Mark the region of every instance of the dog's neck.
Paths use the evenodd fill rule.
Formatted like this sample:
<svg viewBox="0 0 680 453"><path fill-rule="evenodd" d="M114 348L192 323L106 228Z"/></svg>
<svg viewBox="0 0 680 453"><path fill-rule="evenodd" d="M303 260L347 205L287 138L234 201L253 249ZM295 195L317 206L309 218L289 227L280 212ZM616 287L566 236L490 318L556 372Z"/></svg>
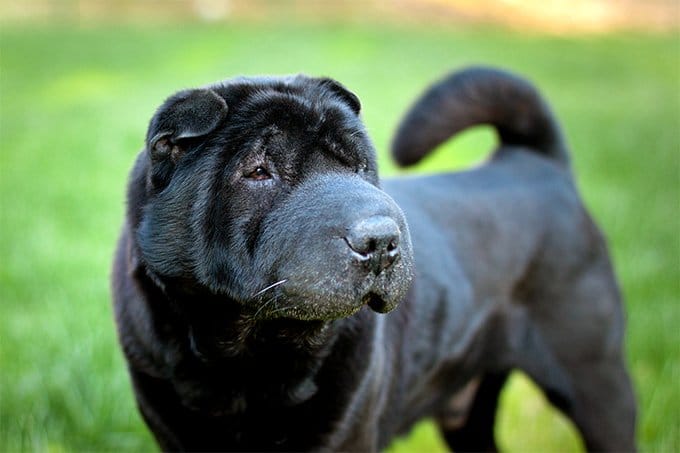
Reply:
<svg viewBox="0 0 680 453"><path fill-rule="evenodd" d="M164 319L155 319L153 323L159 340L173 341L173 354L164 354L162 367L174 382L178 393L186 398L186 404L203 409L206 404L209 411L216 413L237 413L252 405L251 400L260 398L275 399L286 405L295 405L310 399L317 391L314 379L336 341L339 321L304 321L288 319L257 320L238 303L223 296L216 296L198 289L167 281L160 282L140 268L135 277L148 296L147 304L165 304L166 310L149 310L150 313L164 313ZM196 380L198 376L211 376L210 382ZM230 390L230 395L214 395L225 388ZM165 329L170 335L163 335ZM257 389L256 394L249 389Z"/></svg>

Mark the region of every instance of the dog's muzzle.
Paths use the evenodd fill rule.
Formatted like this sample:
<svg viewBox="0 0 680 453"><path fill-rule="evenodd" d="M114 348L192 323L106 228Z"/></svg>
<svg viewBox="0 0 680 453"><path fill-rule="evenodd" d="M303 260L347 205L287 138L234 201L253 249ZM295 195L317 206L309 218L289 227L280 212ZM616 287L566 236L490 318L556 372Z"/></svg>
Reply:
<svg viewBox="0 0 680 453"><path fill-rule="evenodd" d="M403 212L384 191L357 176L331 173L311 179L294 190L283 203L267 217L258 247L266 248L270 262L257 266L268 271L271 281L263 283L263 287L279 281L286 281L277 287L278 297L261 314L270 309L282 316L304 319L335 319L348 316L367 305L374 310L383 313L393 310L405 295L413 276L413 256L408 228Z"/></svg>

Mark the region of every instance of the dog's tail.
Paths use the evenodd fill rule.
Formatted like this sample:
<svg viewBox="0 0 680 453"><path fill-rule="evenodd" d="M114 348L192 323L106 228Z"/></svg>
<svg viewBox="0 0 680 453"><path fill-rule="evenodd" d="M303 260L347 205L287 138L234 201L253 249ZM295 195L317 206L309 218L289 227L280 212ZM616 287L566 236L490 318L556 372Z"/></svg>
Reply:
<svg viewBox="0 0 680 453"><path fill-rule="evenodd" d="M503 145L518 145L530 148L568 167L569 155L559 127L549 108L535 88L527 81L515 75L491 68L473 67L450 75L429 87L406 114L397 131L392 146L392 153L398 164L407 166L418 162L434 148L462 130L475 125L486 124L494 126Z"/></svg>

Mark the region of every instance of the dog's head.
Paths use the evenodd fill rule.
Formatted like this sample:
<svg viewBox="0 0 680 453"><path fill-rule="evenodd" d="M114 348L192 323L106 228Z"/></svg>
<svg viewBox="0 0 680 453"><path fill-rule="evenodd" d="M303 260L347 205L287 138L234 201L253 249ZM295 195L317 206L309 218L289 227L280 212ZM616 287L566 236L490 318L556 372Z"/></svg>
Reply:
<svg viewBox="0 0 680 453"><path fill-rule="evenodd" d="M359 118L360 104L357 97L332 79L299 77L237 79L199 89L182 91L167 99L150 122L145 148L138 160L130 191L136 247L146 269L158 282L184 291L222 296L235 301L257 318L291 318L305 320L328 320L349 316L366 304L378 312L386 312L396 307L410 285L413 264L409 234L404 215L392 199L380 189L374 149Z"/></svg>

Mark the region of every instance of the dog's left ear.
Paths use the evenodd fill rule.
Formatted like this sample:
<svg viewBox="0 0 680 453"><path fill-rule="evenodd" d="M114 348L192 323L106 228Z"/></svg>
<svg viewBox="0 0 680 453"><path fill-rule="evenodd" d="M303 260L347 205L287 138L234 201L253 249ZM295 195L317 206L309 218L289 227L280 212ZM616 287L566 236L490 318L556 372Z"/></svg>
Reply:
<svg viewBox="0 0 680 453"><path fill-rule="evenodd" d="M329 78L320 78L319 82L321 86L327 89L336 95L340 98L358 115L361 109L361 104L359 98L345 87L341 84L333 79Z"/></svg>
<svg viewBox="0 0 680 453"><path fill-rule="evenodd" d="M151 120L147 134L147 148L153 161L158 162L170 160L175 164L184 152L181 142L184 139L189 139L204 136L213 131L227 115L228 109L225 100L214 91L209 89L194 89L179 92L168 99L161 106Z"/></svg>

